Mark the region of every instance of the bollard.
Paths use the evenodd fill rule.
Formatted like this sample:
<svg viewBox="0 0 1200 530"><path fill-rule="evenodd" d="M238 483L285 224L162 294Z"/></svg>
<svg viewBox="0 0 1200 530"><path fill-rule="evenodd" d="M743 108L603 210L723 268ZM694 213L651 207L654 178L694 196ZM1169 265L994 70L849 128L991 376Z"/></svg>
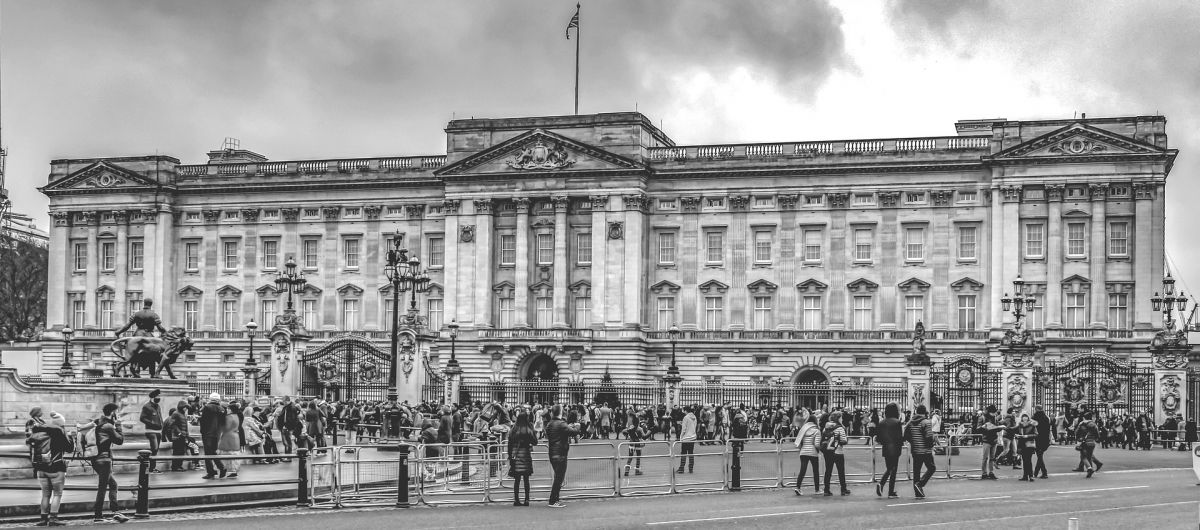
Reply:
<svg viewBox="0 0 1200 530"><path fill-rule="evenodd" d="M135 512L134 517L141 519L148 518L149 475L151 452L144 449L138 451L138 460L139 464L138 481L136 495Z"/></svg>
<svg viewBox="0 0 1200 530"><path fill-rule="evenodd" d="M732 451L732 460L730 469L731 473L731 482L730 491L741 491L741 465L740 461L743 441L735 441L730 443Z"/></svg>
<svg viewBox="0 0 1200 530"><path fill-rule="evenodd" d="M1079 530L1079 522L1078 518L1073 517L1068 519L1068 530Z"/></svg>
<svg viewBox="0 0 1200 530"><path fill-rule="evenodd" d="M297 507L305 507L309 506L308 484L309 480L308 475L308 456L309 450L305 447L296 449L298 465L297 502Z"/></svg>
<svg viewBox="0 0 1200 530"><path fill-rule="evenodd" d="M396 507L402 508L406 508L410 507L409 500L409 471L408 460L409 446L405 443L401 442L399 449L399 455L398 459L399 463L398 475L398 479L397 483L398 487Z"/></svg>

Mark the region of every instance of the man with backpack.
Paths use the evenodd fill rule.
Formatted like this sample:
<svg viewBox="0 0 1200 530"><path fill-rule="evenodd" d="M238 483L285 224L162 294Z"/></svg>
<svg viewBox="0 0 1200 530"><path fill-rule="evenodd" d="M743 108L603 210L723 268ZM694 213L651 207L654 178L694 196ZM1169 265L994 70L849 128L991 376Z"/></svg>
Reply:
<svg viewBox="0 0 1200 530"><path fill-rule="evenodd" d="M116 413L119 407L114 403L108 403L102 407L103 416L94 420L95 428L96 454L92 461L92 466L98 477L96 496L93 508L94 515L93 522L103 522L107 520L103 515L103 504L107 492L111 514L110 519L122 523L128 521L128 517L120 512L117 499L118 485L113 476L112 445L123 445L124 438L121 426L117 420Z"/></svg>
<svg viewBox="0 0 1200 530"><path fill-rule="evenodd" d="M152 457L157 456L160 448L160 436L164 426L161 408L159 403L162 399L158 396L162 393L158 388L149 393L149 399L142 407L139 419L145 428L145 435L148 441ZM152 458L150 462L150 467L149 472L155 474L162 473L156 467L156 461Z"/></svg>
<svg viewBox="0 0 1200 530"><path fill-rule="evenodd" d="M26 443L29 447L31 463L42 492L40 506L41 521L35 526L61 526L65 524L58 519L67 466L64 454L74 451L74 444L71 437L65 431L66 419L58 412L50 412L50 422L32 425Z"/></svg>
<svg viewBox="0 0 1200 530"><path fill-rule="evenodd" d="M913 485L916 498L925 498L924 488L935 472L936 468L932 452L933 448L936 444L930 421L925 417L927 410L926 405L919 405L916 410L916 414L912 417L905 430L904 438L909 444L912 457L912 467L914 480ZM923 476L921 472L923 465L926 469Z"/></svg>

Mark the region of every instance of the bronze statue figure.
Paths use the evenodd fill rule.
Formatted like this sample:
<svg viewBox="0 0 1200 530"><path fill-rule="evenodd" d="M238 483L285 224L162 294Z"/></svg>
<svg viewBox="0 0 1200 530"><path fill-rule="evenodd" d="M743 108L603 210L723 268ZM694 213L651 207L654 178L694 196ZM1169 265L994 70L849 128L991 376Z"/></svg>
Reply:
<svg viewBox="0 0 1200 530"><path fill-rule="evenodd" d="M170 379L177 379L170 368L183 352L189 350L193 345L192 339L186 336L186 331L181 327L173 327L160 337L140 336L119 338L110 343L110 349L121 360L113 364L112 377L128 377L139 378L142 369L148 370L151 378L157 378L161 370L165 369Z"/></svg>

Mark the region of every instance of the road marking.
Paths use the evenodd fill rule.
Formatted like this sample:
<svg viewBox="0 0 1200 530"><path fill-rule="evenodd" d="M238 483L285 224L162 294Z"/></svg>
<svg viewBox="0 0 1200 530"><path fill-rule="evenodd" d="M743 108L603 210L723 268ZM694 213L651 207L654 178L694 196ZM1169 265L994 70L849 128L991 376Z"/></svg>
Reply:
<svg viewBox="0 0 1200 530"><path fill-rule="evenodd" d="M1081 490L1063 491L1055 492L1058 494L1064 494L1081 493L1090 492L1107 491L1120 490L1131 489L1148 488L1148 485L1142 485L1138 486L1117 487L1105 488L1089 489Z"/></svg>
<svg viewBox="0 0 1200 530"><path fill-rule="evenodd" d="M1126 470L1116 470L1107 472L1103 472L1103 474L1121 474L1136 473L1159 472L1170 471L1189 470L1193 469L1190 467L1169 467L1165 468L1134 469Z"/></svg>
<svg viewBox="0 0 1200 530"><path fill-rule="evenodd" d="M924 505L942 503L961 502L981 500L990 500L1011 498L1011 496L997 496L993 497L972 498L960 499L937 500L931 501L922 501L907 503L891 504L887 507L911 506L916 505Z"/></svg>
<svg viewBox="0 0 1200 530"><path fill-rule="evenodd" d="M1086 510L1080 510L1038 514L1019 515L986 519L978 519L942 522L917 525L913 525L902 527L888 527L888 530L895 530L903 528L923 528L952 525L974 524L1018 519L1036 517L1045 517L1067 515L1071 515L1083 513L1095 513L1122 510L1144 508L1149 508L1180 505L1183 504L1195 504L1200 501L1178 501L1178 502L1138 505Z"/></svg>
<svg viewBox="0 0 1200 530"><path fill-rule="evenodd" d="M819 513L817 510L809 510L807 511L800 511L750 515L736 516L720 517L696 519L669 521L652 522L646 523L646 526L690 523L740 519L792 515Z"/></svg>

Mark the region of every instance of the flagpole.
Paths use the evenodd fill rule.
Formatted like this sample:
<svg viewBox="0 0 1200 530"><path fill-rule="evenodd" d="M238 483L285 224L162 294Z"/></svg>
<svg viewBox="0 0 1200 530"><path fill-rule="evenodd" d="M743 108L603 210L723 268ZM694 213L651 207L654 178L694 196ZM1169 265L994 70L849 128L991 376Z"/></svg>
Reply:
<svg viewBox="0 0 1200 530"><path fill-rule="evenodd" d="M575 66L574 114L579 115L579 62L580 38L580 29L579 25L576 25L576 43ZM576 18L578 16L581 4L577 3L577 9Z"/></svg>

